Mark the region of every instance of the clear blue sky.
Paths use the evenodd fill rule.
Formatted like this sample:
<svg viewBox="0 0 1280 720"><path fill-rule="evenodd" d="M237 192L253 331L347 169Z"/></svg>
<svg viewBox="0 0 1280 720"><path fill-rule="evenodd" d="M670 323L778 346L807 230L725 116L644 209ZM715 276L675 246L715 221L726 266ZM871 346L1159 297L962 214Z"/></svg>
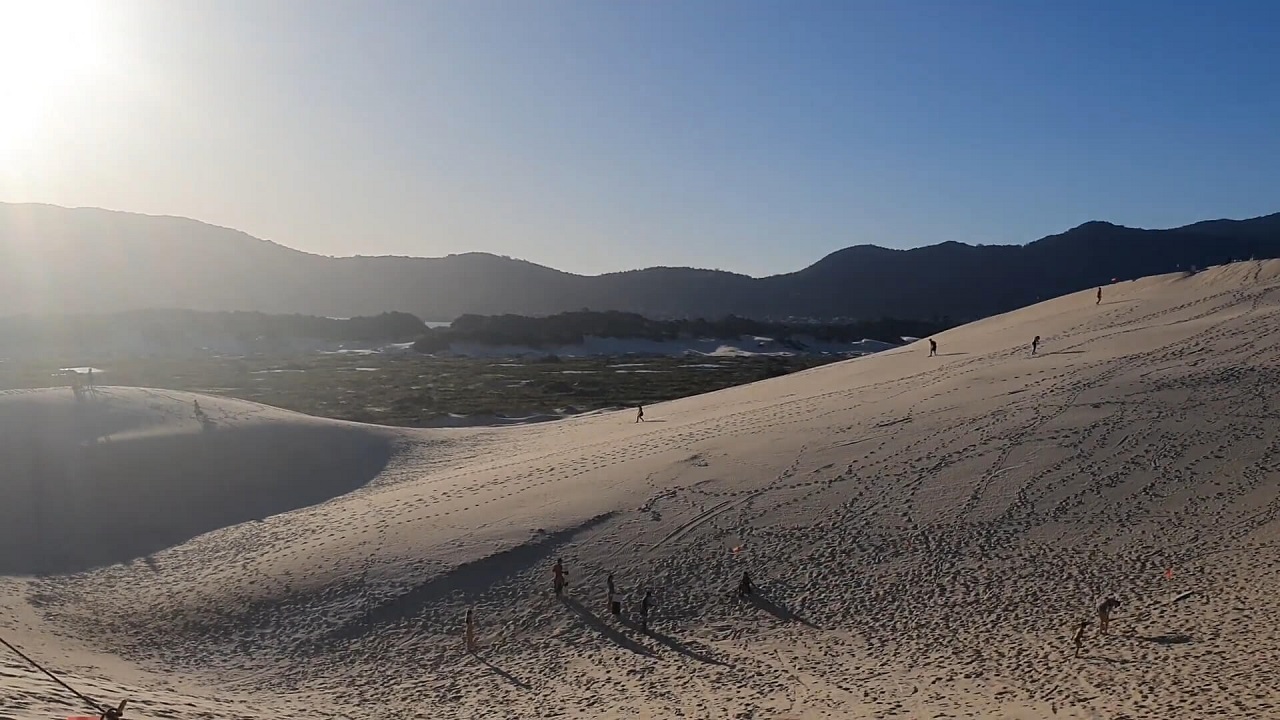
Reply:
<svg viewBox="0 0 1280 720"><path fill-rule="evenodd" d="M795 270L840 247L864 243L903 247L954 240L972 243L1026 242L1095 218L1148 228L1280 212L1280 2L978 0L785 2L667 0L573 1L84 0L57 7L86 20L72 42L46 9L58 3L35 1L0 25L29 24L27 54L6 80L26 88L0 126L0 199L185 215L321 254L439 254L482 249L588 274L656 264L715 267L757 274Z"/></svg>

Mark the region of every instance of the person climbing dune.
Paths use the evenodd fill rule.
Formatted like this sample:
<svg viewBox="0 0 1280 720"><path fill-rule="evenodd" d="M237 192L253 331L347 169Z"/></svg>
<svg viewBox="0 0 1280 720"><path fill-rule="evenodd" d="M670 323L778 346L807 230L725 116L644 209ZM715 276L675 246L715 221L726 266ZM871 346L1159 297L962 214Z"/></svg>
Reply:
<svg viewBox="0 0 1280 720"><path fill-rule="evenodd" d="M1121 603L1113 597L1109 597L1100 604L1097 609L1099 624L1099 632L1104 635L1108 634L1109 623L1111 618L1111 614Z"/></svg>
<svg viewBox="0 0 1280 720"><path fill-rule="evenodd" d="M1072 641L1075 648L1074 657L1078 657L1081 651L1086 630L1089 624L1089 620L1082 620L1078 626L1073 636Z"/></svg>
<svg viewBox="0 0 1280 720"><path fill-rule="evenodd" d="M639 615L640 625L641 631L648 632L648 621L649 611L653 605L651 591L652 590L646 589L640 604Z"/></svg>
<svg viewBox="0 0 1280 720"><path fill-rule="evenodd" d="M567 584L567 572L564 568L561 559L557 558L552 570L553 574L553 587L556 597L561 596Z"/></svg>
<svg viewBox="0 0 1280 720"><path fill-rule="evenodd" d="M473 610L469 607L466 611L464 620L465 626L465 648L468 653L475 653L477 650L477 646L475 634Z"/></svg>
<svg viewBox="0 0 1280 720"><path fill-rule="evenodd" d="M1040 336L1036 335L1033 340L1031 347L1032 348L1031 355L1037 355L1038 347L1040 343Z"/></svg>
<svg viewBox="0 0 1280 720"><path fill-rule="evenodd" d="M935 340L929 338L930 351L929 356L932 357L937 355L937 344Z"/></svg>
<svg viewBox="0 0 1280 720"><path fill-rule="evenodd" d="M621 616L621 603L618 597L613 574L611 572L607 577L607 608L610 613L615 616Z"/></svg>

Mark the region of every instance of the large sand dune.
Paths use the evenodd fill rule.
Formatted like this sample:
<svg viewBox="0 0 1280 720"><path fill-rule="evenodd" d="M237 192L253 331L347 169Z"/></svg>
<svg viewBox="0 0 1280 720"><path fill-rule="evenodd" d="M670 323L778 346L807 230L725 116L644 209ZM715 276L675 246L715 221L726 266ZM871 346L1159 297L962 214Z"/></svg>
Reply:
<svg viewBox="0 0 1280 720"><path fill-rule="evenodd" d="M1280 262L1234 264L1189 276L1163 276L1108 287L1102 305L1084 292L944 333L932 359L923 344L649 408L650 423L635 424L631 413L609 413L526 427L408 431L326 422L245 403L199 398L212 423L192 419L192 395L111 387L80 403L62 389L0 397L4 503L0 508L0 632L108 700L131 694L136 718L319 717L801 718L1280 717L1274 660L1280 650L1280 481L1275 470L1280 453ZM63 693L12 657L0 654L0 717L53 717L73 709ZM648 635L607 616L603 594L606 572L614 572L630 613L645 586L657 601ZM1108 594L1123 602L1108 638L1090 628L1080 658L1072 657L1071 630ZM467 606L476 607L482 650L477 658L462 652L460 620ZM550 563L562 556L572 585L562 602L550 594ZM762 596L742 602L731 591L744 568L754 575Z"/></svg>

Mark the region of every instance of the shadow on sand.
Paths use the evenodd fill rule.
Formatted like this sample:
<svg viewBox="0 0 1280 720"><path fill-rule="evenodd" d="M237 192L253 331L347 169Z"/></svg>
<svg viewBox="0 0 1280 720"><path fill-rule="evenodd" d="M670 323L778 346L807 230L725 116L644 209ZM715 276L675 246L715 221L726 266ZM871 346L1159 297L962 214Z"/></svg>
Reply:
<svg viewBox="0 0 1280 720"><path fill-rule="evenodd" d="M594 614L578 601L570 597L562 597L560 601L587 625L604 637L620 647L646 657L657 657L652 651L611 626Z"/></svg>
<svg viewBox="0 0 1280 720"><path fill-rule="evenodd" d="M960 356L967 355L970 353L964 352L952 352L948 353L938 353L935 357L941 357Z"/></svg>
<svg viewBox="0 0 1280 720"><path fill-rule="evenodd" d="M796 622L812 629L821 630L820 627L801 616L791 611L784 606L775 602L757 590L754 594L743 597L751 604L785 622Z"/></svg>
<svg viewBox="0 0 1280 720"><path fill-rule="evenodd" d="M1193 638L1185 634L1176 633L1174 634L1167 634L1156 636L1137 636L1138 639L1156 644L1163 645L1188 644L1194 642Z"/></svg>
<svg viewBox="0 0 1280 720"><path fill-rule="evenodd" d="M651 627L647 630L641 630L630 620L622 621L629 627L644 634L655 641L684 656L703 663L724 667L732 667L731 665L712 656L706 652L694 648L672 637L662 634Z"/></svg>
<svg viewBox="0 0 1280 720"><path fill-rule="evenodd" d="M527 691L532 690L531 686L498 666L486 658L477 653L473 656L494 673L513 685Z"/></svg>
<svg viewBox="0 0 1280 720"><path fill-rule="evenodd" d="M1109 665L1148 665L1153 664L1149 661L1134 659L1123 659L1095 653L1080 654L1080 659L1097 660L1105 663Z"/></svg>

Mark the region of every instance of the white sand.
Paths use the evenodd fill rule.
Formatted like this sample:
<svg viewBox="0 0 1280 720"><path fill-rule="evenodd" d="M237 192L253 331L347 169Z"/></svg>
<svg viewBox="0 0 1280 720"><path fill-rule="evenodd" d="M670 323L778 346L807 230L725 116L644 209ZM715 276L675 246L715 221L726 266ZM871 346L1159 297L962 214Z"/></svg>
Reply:
<svg viewBox="0 0 1280 720"><path fill-rule="evenodd" d="M628 410L521 427L407 431L322 421L242 402L200 397L211 425L195 422L190 394L111 387L80 406L66 390L0 395L1 467L0 632L106 701L130 696L138 718L465 717L530 718L1280 718L1275 659L1280 653L1280 482L1274 469L1280 452L1280 263L1266 261L1110 286L1100 307L1090 290L938 335L941 357L929 358L924 343L756 384L649 407L642 426ZM58 688L0 650L0 717L47 719L79 711ZM632 613L642 583L656 592L651 636L611 620L604 609L604 572L613 571ZM1109 593L1123 601L1107 638L1091 627L1081 658L1072 658L1071 631ZM462 652L461 616L467 605L476 607L481 657ZM564 604L550 595L550 563L563 556L573 585ZM745 567L768 599L747 604L730 592ZM1043 338L1038 358L1027 347L1035 334Z"/></svg>

